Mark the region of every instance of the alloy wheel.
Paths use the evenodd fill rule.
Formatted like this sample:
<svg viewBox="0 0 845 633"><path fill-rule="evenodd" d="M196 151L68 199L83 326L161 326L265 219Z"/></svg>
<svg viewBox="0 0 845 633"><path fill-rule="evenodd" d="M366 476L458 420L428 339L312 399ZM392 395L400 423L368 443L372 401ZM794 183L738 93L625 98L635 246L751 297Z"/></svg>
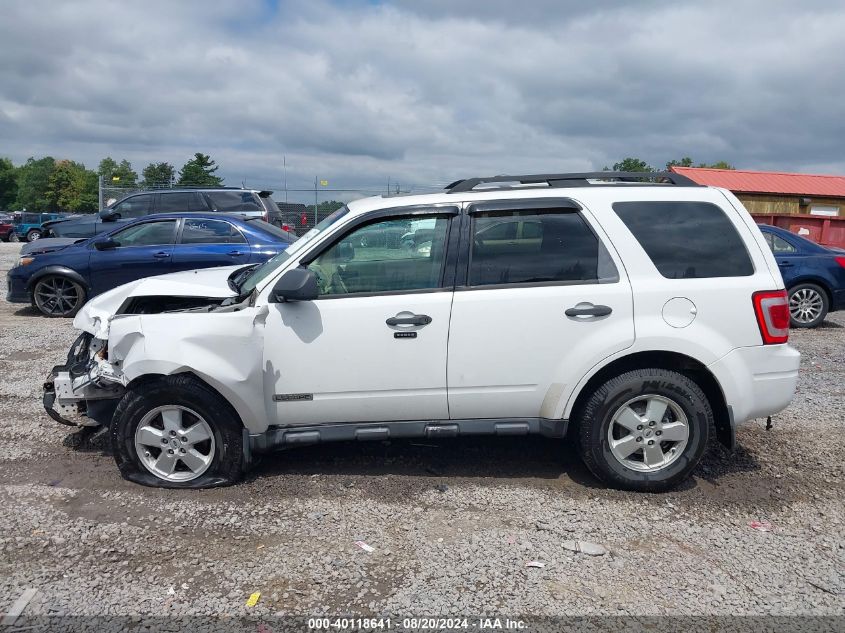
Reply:
<svg viewBox="0 0 845 633"><path fill-rule="evenodd" d="M211 427L202 416L190 409L177 405L167 405L154 408L143 417L137 427L134 443L137 456L146 469L156 476L166 481L183 482L193 480L200 476L211 466L215 453L215 440Z"/></svg>
<svg viewBox="0 0 845 633"><path fill-rule="evenodd" d="M682 455L689 439L690 429L688 419L679 405L671 399L654 394L638 396L624 403L615 413L608 428L607 437L611 453L617 461L627 468L642 472L653 472L666 468Z"/></svg>
<svg viewBox="0 0 845 633"><path fill-rule="evenodd" d="M793 320L798 323L805 324L811 323L819 318L823 310L824 302L819 292L811 288L804 287L797 290L790 296L789 303L790 314Z"/></svg>
<svg viewBox="0 0 845 633"><path fill-rule="evenodd" d="M39 281L34 288L33 297L37 307L42 313L53 316L59 316L70 314L79 307L83 294L82 288L71 280L61 277L49 277Z"/></svg>

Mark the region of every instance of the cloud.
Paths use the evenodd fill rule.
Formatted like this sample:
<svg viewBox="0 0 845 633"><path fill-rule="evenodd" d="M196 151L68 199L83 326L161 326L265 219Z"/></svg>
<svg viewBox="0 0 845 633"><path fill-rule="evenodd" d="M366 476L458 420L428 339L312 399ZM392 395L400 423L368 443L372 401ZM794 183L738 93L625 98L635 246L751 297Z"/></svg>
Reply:
<svg viewBox="0 0 845 633"><path fill-rule="evenodd" d="M536 2L348 2L123 2L96 0L82 4L11 0L0 25L0 153L20 162L32 154L70 157L94 166L104 155L129 158L139 171L147 162L167 160L179 166L195 151L210 152L229 181L280 188L282 156L286 156L289 184L307 186L317 173L338 185L380 188L389 178L407 185L435 186L466 175L601 168L631 154L657 165L686 154L703 161L725 160L742 167L844 172L842 151L845 56L840 55L845 9L815 0L802 3L716 0L710 3Z"/></svg>

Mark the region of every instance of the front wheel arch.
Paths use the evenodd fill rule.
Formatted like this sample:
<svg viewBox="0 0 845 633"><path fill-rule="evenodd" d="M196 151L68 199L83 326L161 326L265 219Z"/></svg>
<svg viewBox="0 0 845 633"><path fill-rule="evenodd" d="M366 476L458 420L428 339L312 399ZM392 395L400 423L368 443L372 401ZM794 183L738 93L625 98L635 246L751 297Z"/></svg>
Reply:
<svg viewBox="0 0 845 633"><path fill-rule="evenodd" d="M38 281L46 276L54 275L68 278L81 285L87 296L90 296L90 286L85 278L81 274L74 270L65 266L54 265L45 267L37 273L28 281L27 289L30 293Z"/></svg>
<svg viewBox="0 0 845 633"><path fill-rule="evenodd" d="M205 488L231 485L237 482L250 464L248 436L241 420L234 408L219 392L191 372L170 375L150 374L139 377L128 383L125 394L118 403L112 418L109 431L113 453L119 469L126 479L142 485L169 488ZM197 411L201 411L209 405L204 414L226 441L221 443L221 458L215 457L216 467L196 478L185 481L169 481L158 477L141 467L127 446L129 435L135 426L133 418L146 406L150 406L150 398L178 406L185 406L181 399L193 399Z"/></svg>

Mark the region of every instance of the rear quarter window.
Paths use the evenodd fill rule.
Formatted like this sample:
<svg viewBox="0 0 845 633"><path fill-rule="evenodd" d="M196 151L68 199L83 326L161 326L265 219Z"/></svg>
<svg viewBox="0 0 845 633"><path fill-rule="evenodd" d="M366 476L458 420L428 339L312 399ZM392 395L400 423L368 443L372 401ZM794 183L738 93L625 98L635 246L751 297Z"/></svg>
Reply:
<svg viewBox="0 0 845 633"><path fill-rule="evenodd" d="M714 204L702 202L617 202L612 205L615 212L635 237L662 276L674 279L748 276L753 274L754 268L744 243L731 222L722 209Z"/></svg>
<svg viewBox="0 0 845 633"><path fill-rule="evenodd" d="M211 201L214 209L221 212L265 212L264 208L260 203L256 195L249 191L235 191L208 192L207 195Z"/></svg>

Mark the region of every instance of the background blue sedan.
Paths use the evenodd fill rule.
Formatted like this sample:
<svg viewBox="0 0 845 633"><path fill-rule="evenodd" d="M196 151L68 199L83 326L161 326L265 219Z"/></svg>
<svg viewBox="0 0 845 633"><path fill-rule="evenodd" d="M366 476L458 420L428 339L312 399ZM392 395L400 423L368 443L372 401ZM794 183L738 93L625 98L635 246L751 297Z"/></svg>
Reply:
<svg viewBox="0 0 845 633"><path fill-rule="evenodd" d="M100 235L68 244L50 245L44 239L44 251L34 250L22 255L18 264L8 272L8 302L30 303L48 317L72 317L89 298L123 284L140 278L185 270L222 266L258 264L281 252L291 243L290 234L258 218L216 213L173 213L147 216Z"/></svg>
<svg viewBox="0 0 845 633"><path fill-rule="evenodd" d="M845 250L827 248L784 229L768 225L758 225L776 259L789 295L789 306L792 327L815 327L823 321L829 311L845 309Z"/></svg>

